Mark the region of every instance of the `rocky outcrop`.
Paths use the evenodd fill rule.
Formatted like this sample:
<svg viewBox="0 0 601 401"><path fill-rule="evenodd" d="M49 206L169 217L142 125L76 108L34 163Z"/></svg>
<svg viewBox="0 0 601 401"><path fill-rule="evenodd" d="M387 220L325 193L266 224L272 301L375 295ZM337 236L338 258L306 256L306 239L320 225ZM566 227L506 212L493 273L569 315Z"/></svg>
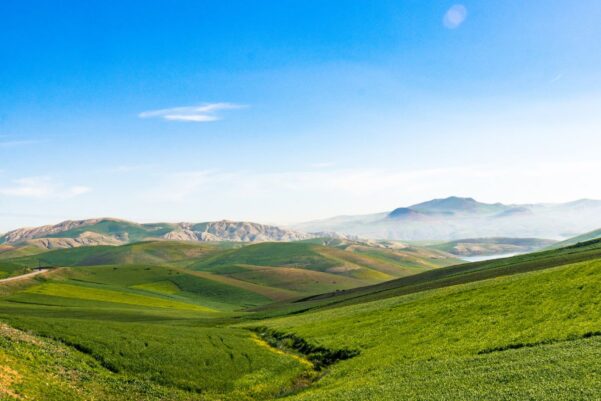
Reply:
<svg viewBox="0 0 601 401"><path fill-rule="evenodd" d="M224 241L247 242L282 241L294 241L312 238L316 236L274 226L250 222L241 222L224 220L215 222L170 224L166 223L146 224L139 224L116 219L101 218L75 221L66 221L58 224L32 228L24 228L11 231L0 238L0 243L9 244L26 243L46 249L101 245L120 245L131 242L161 238L170 240L211 242ZM156 231L163 231L159 236Z"/></svg>
<svg viewBox="0 0 601 401"><path fill-rule="evenodd" d="M4 243L14 243L23 242L27 240L39 238L44 238L67 231L78 228L91 226L104 221L121 221L116 219L98 218L97 219L77 220L68 220L55 225L48 225L37 227L22 228L11 231L5 234L2 238Z"/></svg>
<svg viewBox="0 0 601 401"><path fill-rule="evenodd" d="M120 240L114 237L91 232L85 232L74 238L38 238L25 241L25 243L41 248L50 249L55 249L72 248L84 246L112 245L110 246L122 245L126 242Z"/></svg>
<svg viewBox="0 0 601 401"><path fill-rule="evenodd" d="M285 229L275 226L249 222L240 222L225 220L220 221L196 224L188 223L180 223L179 228L164 235L164 238L174 240L213 241L257 242L274 241L294 241L314 238L314 235Z"/></svg>

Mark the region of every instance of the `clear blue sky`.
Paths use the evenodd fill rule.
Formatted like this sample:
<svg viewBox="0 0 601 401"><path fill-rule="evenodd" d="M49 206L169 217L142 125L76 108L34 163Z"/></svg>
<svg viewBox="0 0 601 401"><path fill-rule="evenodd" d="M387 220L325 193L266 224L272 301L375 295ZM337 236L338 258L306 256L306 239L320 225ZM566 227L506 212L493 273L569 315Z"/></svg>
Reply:
<svg viewBox="0 0 601 401"><path fill-rule="evenodd" d="M491 202L548 202L601 197L601 47L601 2L595 1L355 1L124 1L114 6L102 1L10 1L0 1L0 231L72 218L110 216L147 221L200 221L227 218L283 223L342 214L377 212L435 197L461 195Z"/></svg>

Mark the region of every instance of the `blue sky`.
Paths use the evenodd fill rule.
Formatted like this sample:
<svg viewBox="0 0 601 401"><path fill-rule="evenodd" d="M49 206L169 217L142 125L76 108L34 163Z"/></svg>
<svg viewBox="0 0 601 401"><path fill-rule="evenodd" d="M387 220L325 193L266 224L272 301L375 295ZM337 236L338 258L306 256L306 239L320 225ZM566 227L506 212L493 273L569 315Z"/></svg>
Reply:
<svg viewBox="0 0 601 401"><path fill-rule="evenodd" d="M146 221L201 221L225 218L284 223L343 214L370 213L447 195L472 196L488 202L554 202L582 198L601 198L600 116L601 96L601 3L593 1L399 1L124 1L111 7L100 1L23 1L0 2L0 230L78 218L110 216Z"/></svg>

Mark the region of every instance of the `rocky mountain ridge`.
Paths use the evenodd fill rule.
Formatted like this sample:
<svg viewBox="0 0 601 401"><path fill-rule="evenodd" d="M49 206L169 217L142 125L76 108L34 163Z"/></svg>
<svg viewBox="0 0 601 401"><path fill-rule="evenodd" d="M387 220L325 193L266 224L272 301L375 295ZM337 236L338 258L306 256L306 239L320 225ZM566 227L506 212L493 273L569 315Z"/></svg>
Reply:
<svg viewBox="0 0 601 401"><path fill-rule="evenodd" d="M154 240L159 239L208 242L219 241L252 242L277 241L294 241L314 238L315 235L285 229L275 226L249 222L241 222L225 220L212 222L196 223L165 223L141 224L113 218L96 218L94 219L64 221L58 224L12 230L0 237L0 243L11 244L26 243L47 249L97 245L118 245L145 240Z"/></svg>

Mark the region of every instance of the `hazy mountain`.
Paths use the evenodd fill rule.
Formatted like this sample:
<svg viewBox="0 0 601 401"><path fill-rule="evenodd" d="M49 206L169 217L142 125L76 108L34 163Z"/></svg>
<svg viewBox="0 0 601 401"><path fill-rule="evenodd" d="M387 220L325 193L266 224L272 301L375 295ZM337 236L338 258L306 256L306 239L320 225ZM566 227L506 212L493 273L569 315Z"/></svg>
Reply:
<svg viewBox="0 0 601 401"><path fill-rule="evenodd" d="M564 239L601 227L601 201L585 199L561 204L521 204L483 203L471 198L450 197L442 199L436 199L414 205L400 207L389 212L355 216L344 216L292 225L294 229L306 232L334 232L366 238L421 241L426 240L455 240L467 238L509 237Z"/></svg>
<svg viewBox="0 0 601 401"><path fill-rule="evenodd" d="M568 246L573 245L584 242L594 240L601 238L601 229L598 229L591 231L568 239L560 242L558 242L551 246L550 249L559 248Z"/></svg>
<svg viewBox="0 0 601 401"><path fill-rule="evenodd" d="M88 245L118 245L152 239L164 239L208 242L215 241L257 242L268 241L293 241L314 238L314 235L302 233L273 226L249 222L222 221L199 223L162 223L142 224L111 218L100 218L87 220L67 221L58 224L31 228L24 228L13 230L0 237L0 243L12 244L19 243L26 243L44 248L68 248Z"/></svg>

